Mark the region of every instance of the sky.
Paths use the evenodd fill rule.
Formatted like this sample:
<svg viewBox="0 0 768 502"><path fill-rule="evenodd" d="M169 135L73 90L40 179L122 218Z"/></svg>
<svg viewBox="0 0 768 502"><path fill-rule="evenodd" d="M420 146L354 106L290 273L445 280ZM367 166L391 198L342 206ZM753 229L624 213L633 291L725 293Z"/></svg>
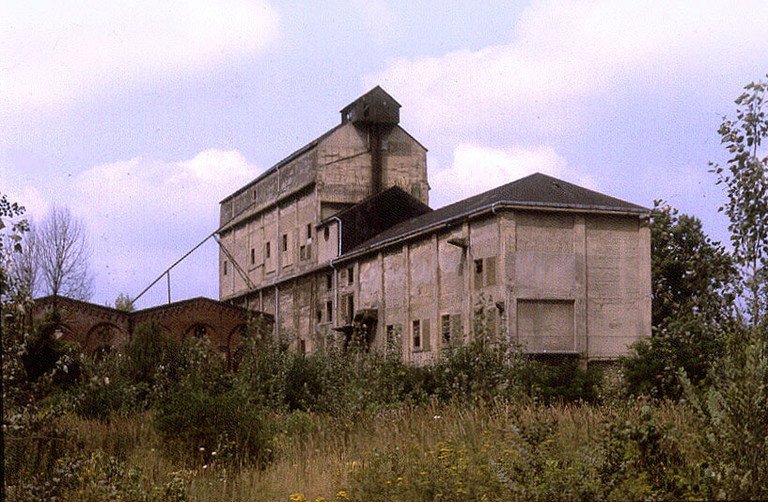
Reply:
<svg viewBox="0 0 768 502"><path fill-rule="evenodd" d="M648 207L658 198L702 220L705 231L715 240L728 242L727 219L716 210L726 199L708 164L728 160L716 130L725 116L735 116L735 100L749 82L768 79L768 1L680 1L556 0L459 2L352 0L309 2L294 0L133 0L121 3L86 0L12 0L0 3L0 191L26 206L28 218L39 221L54 204L67 206L86 225L91 240L96 303L111 304L120 293L135 297L170 265L217 228L219 201L284 157L339 123L339 110L378 84L401 104L401 125L429 149L430 206L436 208L538 171ZM172 301L198 296L218 297L216 244L211 239L170 273ZM145 308L168 300L165 279L136 303Z"/></svg>

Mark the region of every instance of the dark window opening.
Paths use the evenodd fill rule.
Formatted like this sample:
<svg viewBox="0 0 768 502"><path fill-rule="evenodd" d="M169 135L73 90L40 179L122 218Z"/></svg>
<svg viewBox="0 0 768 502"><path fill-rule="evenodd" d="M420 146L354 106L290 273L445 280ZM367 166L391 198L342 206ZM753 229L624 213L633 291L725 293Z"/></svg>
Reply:
<svg viewBox="0 0 768 502"><path fill-rule="evenodd" d="M419 320L415 320L412 323L412 327L413 347L416 351L421 349L421 326Z"/></svg>
<svg viewBox="0 0 768 502"><path fill-rule="evenodd" d="M255 248L252 248L250 254L250 260L252 265L256 264L255 263Z"/></svg>
<svg viewBox="0 0 768 502"><path fill-rule="evenodd" d="M266 258L270 258L271 256L271 247L270 242L266 242L265 245L265 254Z"/></svg>
<svg viewBox="0 0 768 502"><path fill-rule="evenodd" d="M330 230L328 226L327 225L324 229L324 240L327 241L329 240L330 234Z"/></svg>
<svg viewBox="0 0 768 502"><path fill-rule="evenodd" d="M306 226L307 236L307 240L311 240L312 238L312 229L311 224L307 224Z"/></svg>
<svg viewBox="0 0 768 502"><path fill-rule="evenodd" d="M223 263L223 275L227 276L226 275L228 274L228 263L229 262L225 261Z"/></svg>
<svg viewBox="0 0 768 502"><path fill-rule="evenodd" d="M451 317L448 313L441 316L441 330L442 344L445 346L451 346Z"/></svg>
<svg viewBox="0 0 768 502"><path fill-rule="evenodd" d="M333 302L329 300L327 301L326 302L326 321L328 322L332 322L333 320Z"/></svg>
<svg viewBox="0 0 768 502"><path fill-rule="evenodd" d="M288 250L288 236L287 234L283 234L282 239L282 251L284 252Z"/></svg>
<svg viewBox="0 0 768 502"><path fill-rule="evenodd" d="M334 273L330 272L326 274L326 289L330 291L333 287L333 274Z"/></svg>
<svg viewBox="0 0 768 502"><path fill-rule="evenodd" d="M347 276L348 280L348 284L353 284L354 280L354 270L352 266L351 266L349 267L348 268Z"/></svg>

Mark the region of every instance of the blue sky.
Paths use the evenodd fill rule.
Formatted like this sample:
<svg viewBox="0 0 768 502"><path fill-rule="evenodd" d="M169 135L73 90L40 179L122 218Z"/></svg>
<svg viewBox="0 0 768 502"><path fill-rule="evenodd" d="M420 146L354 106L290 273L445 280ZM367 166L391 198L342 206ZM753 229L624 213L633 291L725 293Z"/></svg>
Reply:
<svg viewBox="0 0 768 502"><path fill-rule="evenodd" d="M97 303L112 303L120 292L135 296L169 265L217 227L219 200L339 122L338 110L378 83L402 104L401 124L427 147L433 208L532 173L538 170L648 207L658 198L702 219L706 231L717 240L727 241L727 221L716 209L725 199L707 165L727 159L716 132L724 115L734 115L734 101L745 85L768 74L768 1L620 1L440 2L355 0L321 2L239 0L98 2L29 0L6 2L0 6L0 190L26 205L31 219L41 218L53 203L64 204L85 221L91 236ZM215 243L209 242L171 273L172 299L217 295ZM165 301L164 280L141 300L140 307Z"/></svg>

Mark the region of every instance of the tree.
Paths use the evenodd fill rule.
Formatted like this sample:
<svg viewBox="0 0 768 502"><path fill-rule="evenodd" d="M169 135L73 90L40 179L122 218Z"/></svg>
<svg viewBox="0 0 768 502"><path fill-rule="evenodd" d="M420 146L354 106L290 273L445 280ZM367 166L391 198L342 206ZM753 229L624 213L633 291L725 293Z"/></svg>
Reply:
<svg viewBox="0 0 768 502"><path fill-rule="evenodd" d="M736 120L731 120L725 117L718 131L721 137L721 142L732 156L724 167L711 162L711 171L718 175L717 184L724 184L727 190L728 200L720 210L729 217L734 259L741 269L743 282L748 292L747 303L752 325L768 324L768 156L762 145L768 134L768 117L765 112L768 83L754 82L747 85L744 92L735 100L737 107Z"/></svg>
<svg viewBox="0 0 768 502"><path fill-rule="evenodd" d="M90 262L91 250L88 244L85 227L81 221L75 218L67 208L55 206L34 230L35 236L35 255L40 274L41 290L44 294L59 295L81 300L89 300L93 290L93 279L90 270Z"/></svg>
<svg viewBox="0 0 768 502"><path fill-rule="evenodd" d="M734 290L738 275L731 257L719 243L711 241L704 233L699 219L688 215L678 215L678 211L656 200L651 216L652 282L652 310L653 338L633 345L633 355L623 360L625 378L629 392L633 394L649 394L659 397L678 397L682 390L676 373L683 368L693 382L698 383L704 380L713 362L722 355L724 348L724 334L732 329L733 319Z"/></svg>
<svg viewBox="0 0 768 502"><path fill-rule="evenodd" d="M26 209L17 203L9 201L5 194L0 194L0 261L0 292L3 304L11 296L16 287L15 283L14 264L18 254L23 251L23 236L30 229L27 220L21 218Z"/></svg>
<svg viewBox="0 0 768 502"><path fill-rule="evenodd" d="M130 296L124 293L120 293L117 297L115 301L115 306L114 304L115 309L120 310L126 312L132 312L136 309L133 304L133 301Z"/></svg>

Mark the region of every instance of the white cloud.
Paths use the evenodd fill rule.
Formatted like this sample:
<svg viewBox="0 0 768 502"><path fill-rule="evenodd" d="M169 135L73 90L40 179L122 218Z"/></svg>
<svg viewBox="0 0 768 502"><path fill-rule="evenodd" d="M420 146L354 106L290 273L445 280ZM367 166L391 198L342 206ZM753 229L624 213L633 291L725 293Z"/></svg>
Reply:
<svg viewBox="0 0 768 502"><path fill-rule="evenodd" d="M210 149L202 152L189 160L170 162L139 158L96 166L75 176L66 194L57 193L55 200L69 206L76 215L84 219L93 247L93 268L96 273L96 301L113 301L119 292L136 295L136 288L146 286L165 269L218 227L218 201L258 175L260 170L252 166L239 152ZM175 300L195 295L217 296L216 264L217 251L215 243L209 241L206 246L187 260L171 275ZM164 280L153 296L144 299L141 305L145 306L165 300Z"/></svg>
<svg viewBox="0 0 768 502"><path fill-rule="evenodd" d="M133 0L129 2L88 0L84 2L29 0L22 2L6 1L0 5L0 110L20 110L61 103L100 93L110 88L151 80L157 76L174 77L181 72L199 70L231 56L259 53L275 38L278 27L278 13L264 0L201 0L183 1Z"/></svg>
<svg viewBox="0 0 768 502"><path fill-rule="evenodd" d="M430 182L433 196L431 202L432 207L439 207L497 187L535 173L540 172L560 177L566 174L567 161L550 147L542 146L531 148L496 149L465 143L455 146L453 162L451 166L432 175Z"/></svg>
<svg viewBox="0 0 768 502"><path fill-rule="evenodd" d="M494 46L475 51L463 50L441 56L393 60L382 73L366 77L366 85L381 84L403 103L407 103L409 120L418 124L416 129L460 136L476 129L498 125L513 131L542 131L560 133L586 126L586 101L631 86L648 89L673 85L679 88L714 83L745 65L764 66L768 45L768 2L760 0L735 3L720 1L674 1L618 2L614 0L567 1L545 0L535 2L524 12L514 30L515 40L510 44ZM694 70L707 77L691 83L685 77Z"/></svg>

